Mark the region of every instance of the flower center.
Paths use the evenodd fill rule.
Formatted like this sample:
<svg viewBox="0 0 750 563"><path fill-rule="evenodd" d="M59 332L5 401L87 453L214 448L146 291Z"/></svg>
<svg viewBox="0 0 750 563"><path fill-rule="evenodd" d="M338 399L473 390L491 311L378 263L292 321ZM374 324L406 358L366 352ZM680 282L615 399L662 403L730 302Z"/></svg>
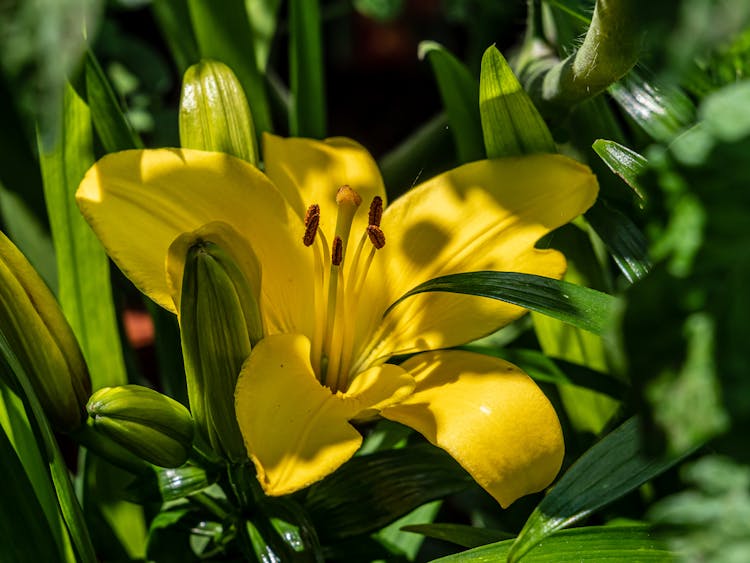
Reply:
<svg viewBox="0 0 750 563"><path fill-rule="evenodd" d="M368 218L368 224L352 254L348 249L351 229L355 215L363 199L349 186L345 185L337 191L336 202L338 207L334 237L330 247L323 232L319 229L320 217L320 206L315 204L309 206L304 220L305 228L303 239L305 246L312 247L315 254L316 301L315 306L316 327L312 345L312 364L320 381L334 392L347 389L348 381L347 374L352 360L356 319L354 314L360 294L376 251L385 245L385 236L380 226L383 209L382 199L377 196L371 201ZM369 252L365 252L365 245L369 239L371 246Z"/></svg>

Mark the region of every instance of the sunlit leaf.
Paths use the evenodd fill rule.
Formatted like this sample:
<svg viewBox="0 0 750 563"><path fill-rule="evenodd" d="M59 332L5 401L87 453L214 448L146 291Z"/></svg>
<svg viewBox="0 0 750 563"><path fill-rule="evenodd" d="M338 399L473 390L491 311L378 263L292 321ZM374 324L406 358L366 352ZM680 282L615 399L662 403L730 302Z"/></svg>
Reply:
<svg viewBox="0 0 750 563"><path fill-rule="evenodd" d="M556 153L556 147L550 131L531 100L524 90L505 59L496 47L492 46L486 50L482 59L479 94L481 121L487 157L494 158L534 153Z"/></svg>

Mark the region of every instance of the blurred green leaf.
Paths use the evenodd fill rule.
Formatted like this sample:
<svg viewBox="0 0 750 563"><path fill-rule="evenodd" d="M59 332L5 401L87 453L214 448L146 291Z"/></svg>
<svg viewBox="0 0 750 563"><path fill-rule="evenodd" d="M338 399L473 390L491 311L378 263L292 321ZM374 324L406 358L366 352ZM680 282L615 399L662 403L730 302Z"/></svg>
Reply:
<svg viewBox="0 0 750 563"><path fill-rule="evenodd" d="M103 0L10 0L2 3L3 15L0 19L0 37L3 43L0 53L0 60L20 108L36 126L41 145L48 150L58 137L65 84L70 76L74 74L86 49L87 36L95 37L104 4Z"/></svg>
<svg viewBox="0 0 750 563"><path fill-rule="evenodd" d="M610 94L631 119L645 131L654 140L662 142L668 142L672 139L684 128L692 123L695 118L695 106L687 95L676 86L664 83L654 79L646 79L638 71L634 69L620 81L612 85L609 89Z"/></svg>
<svg viewBox="0 0 750 563"><path fill-rule="evenodd" d="M423 535L427 537L449 542L467 548L472 548L513 538L512 534L498 530L489 529L460 524L450 524L436 523L434 524L415 524L404 526L401 530Z"/></svg>
<svg viewBox="0 0 750 563"><path fill-rule="evenodd" d="M485 153L479 105L479 85L466 66L441 45L433 41L423 41L419 47L419 59L428 59L433 69L453 137L460 162L465 163L485 158Z"/></svg>
<svg viewBox="0 0 750 563"><path fill-rule="evenodd" d="M616 142L602 139L597 139L592 145L594 150L612 171L618 176L629 186L635 191L639 198L644 199L646 195L638 182L638 176L646 169L647 161L643 156Z"/></svg>
<svg viewBox="0 0 750 563"><path fill-rule="evenodd" d="M326 134L326 115L320 9L318 0L290 0L289 13L290 36L289 41L289 64L291 103L289 128L291 136L308 137L322 139Z"/></svg>
<svg viewBox="0 0 750 563"><path fill-rule="evenodd" d="M344 538L374 531L393 521L425 503L463 490L471 485L472 480L458 464L445 452L429 445L418 445L397 450L393 450L355 457L331 475L309 489L304 502L305 507L316 524L318 532L323 539Z"/></svg>
<svg viewBox="0 0 750 563"><path fill-rule="evenodd" d="M245 8L244 0L224 0L221 9L216 9L215 4L208 0L187 0L193 27L202 58L221 61L231 68L241 83L248 100L255 125L255 129L257 136L272 129L265 83L257 67L251 28Z"/></svg>
<svg viewBox="0 0 750 563"><path fill-rule="evenodd" d="M47 520L24 468L2 426L0 424L0 471L4 477L0 480L0 495L3 499L0 514L0 534L5 540L0 543L0 560L21 563L56 562L66 560L58 550L58 543L49 540L52 534Z"/></svg>
<svg viewBox="0 0 750 563"><path fill-rule="evenodd" d="M639 434L639 424L637 418L631 418L596 444L579 458L559 480L530 516L508 554L508 562L519 561L528 552L555 531L568 526L624 495L668 469L688 453L661 459L649 458L644 455Z"/></svg>
<svg viewBox="0 0 750 563"><path fill-rule="evenodd" d="M642 563L671 562L675 560L675 556L659 538L648 528L641 526L600 526L561 531L546 538L544 542L535 545L533 549L523 560L530 563L578 563L583 560L596 561L637 561ZM484 546L451 556L438 559L434 563L495 563L503 560L509 555L512 539L501 543Z"/></svg>
<svg viewBox="0 0 750 563"><path fill-rule="evenodd" d="M708 130L717 141L728 143L736 142L750 135L750 115L744 111L738 111L738 109L747 107L750 102L750 78L746 80L734 83L706 97L700 107L699 114Z"/></svg>
<svg viewBox="0 0 750 563"><path fill-rule="evenodd" d="M143 148L139 137L133 130L122 111L113 90L93 53L88 50L85 66L86 95L94 127L99 138L106 152L115 152L135 148Z"/></svg>
<svg viewBox="0 0 750 563"><path fill-rule="evenodd" d="M187 0L154 0L151 5L155 17L173 57L180 76L192 64L198 61L200 57L196 38L192 27Z"/></svg>
<svg viewBox="0 0 750 563"><path fill-rule="evenodd" d="M596 334L600 334L606 331L613 319L618 307L617 299L605 293L559 280L528 274L512 272L481 271L442 276L423 283L410 290L390 306L385 315L402 301L413 295L432 291L447 292L481 296L500 300L539 312Z"/></svg>
<svg viewBox="0 0 750 563"><path fill-rule="evenodd" d="M68 84L66 91L60 138L52 150L46 152L40 144L42 173L58 263L59 287L59 299L63 310L80 344L90 372L93 388L123 384L127 382L112 296L109 275L109 261L101 245L81 215L75 203L74 194L87 169L93 164L92 132L89 109Z"/></svg>
<svg viewBox="0 0 750 563"><path fill-rule="evenodd" d="M18 93L14 91L4 73L0 70L0 108L2 108L3 126L0 130L0 184L13 193L22 202L44 231L48 231L47 218L47 211L45 206L41 174L27 134L28 130L16 105ZM4 197L2 203L4 216L10 214ZM14 234L10 228L5 228L7 234ZM17 244L21 245L21 241L16 240Z"/></svg>
<svg viewBox="0 0 750 563"><path fill-rule="evenodd" d="M281 0L265 0L261 1L253 0L245 0L245 4L252 30L252 37L254 42L257 67L261 73L265 72L267 66L272 43L277 26L277 21Z"/></svg>
<svg viewBox="0 0 750 563"><path fill-rule="evenodd" d="M557 150L550 131L531 100L524 90L505 59L496 47L492 46L486 50L482 59L479 96L482 129L487 156L493 158L534 153L555 153Z"/></svg>
<svg viewBox="0 0 750 563"><path fill-rule="evenodd" d="M404 0L353 0L354 8L364 16L383 22L393 19L399 16L403 10L404 6Z"/></svg>
<svg viewBox="0 0 750 563"><path fill-rule="evenodd" d="M672 549L678 553L682 561L714 561L741 562L750 559L750 467L738 464L727 458L719 456L707 456L682 468L681 473L682 480L691 486L688 490L671 495L654 504L648 513L648 519L657 526L664 528L665 539Z"/></svg>

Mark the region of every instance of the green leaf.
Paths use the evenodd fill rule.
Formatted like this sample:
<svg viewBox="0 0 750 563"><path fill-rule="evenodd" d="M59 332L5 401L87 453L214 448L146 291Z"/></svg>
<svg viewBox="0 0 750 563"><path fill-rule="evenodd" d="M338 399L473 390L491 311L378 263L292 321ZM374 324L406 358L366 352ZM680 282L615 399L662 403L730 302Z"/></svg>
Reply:
<svg viewBox="0 0 750 563"><path fill-rule="evenodd" d="M0 129L0 184L20 198L39 223L46 229L47 215L44 199L41 174L29 141L20 112L16 109L16 102L18 93L13 91L12 85L6 79L4 73L0 72L0 107L2 107L3 125ZM3 197L3 209L7 205Z"/></svg>
<svg viewBox="0 0 750 563"><path fill-rule="evenodd" d="M326 117L321 29L319 1L315 0L291 0L289 6L290 33L289 56L291 102L289 130L292 136L308 137L322 139L326 133Z"/></svg>
<svg viewBox="0 0 750 563"><path fill-rule="evenodd" d="M467 548L472 548L513 538L512 534L498 530L489 529L459 524L436 523L434 524L425 524L409 525L402 527L402 530L423 535L427 537L449 542Z"/></svg>
<svg viewBox="0 0 750 563"><path fill-rule="evenodd" d="M21 462L43 511L50 529L52 541L56 544L59 552L67 549L69 556L69 560L74 561L74 556L65 524L60 513L56 492L50 477L48 463L43 455L44 449L44 443L37 440L25 411L23 401L6 386L0 383L0 425L6 432Z"/></svg>
<svg viewBox="0 0 750 563"><path fill-rule="evenodd" d="M402 296L387 309L385 316L403 300L413 295L432 291L456 293L481 296L500 300L542 313L596 334L602 334L607 330L617 313L618 303L616 298L604 293L563 281L530 274L512 272L481 271L475 272L446 275L425 282L412 289Z"/></svg>
<svg viewBox="0 0 750 563"><path fill-rule="evenodd" d="M478 102L479 85L466 66L441 45L433 41L423 41L419 46L419 59L427 58L433 69L456 147L460 163L464 163L482 159L485 155L481 120Z"/></svg>
<svg viewBox="0 0 750 563"><path fill-rule="evenodd" d="M255 125L255 129L257 136L272 129L265 85L256 63L250 25L243 0L224 0L220 9L216 9L215 3L209 0L188 0L191 19L202 58L221 61L231 68L241 83L248 100Z"/></svg>
<svg viewBox="0 0 750 563"><path fill-rule="evenodd" d="M646 158L634 151L614 141L601 139L597 139L592 146L594 150L611 170L633 189L640 199L645 199L645 194L638 181L638 176L644 172L647 164Z"/></svg>
<svg viewBox="0 0 750 563"><path fill-rule="evenodd" d="M316 526L321 538L344 538L377 530L425 503L465 489L473 482L463 469L445 452L429 445L419 445L398 450L386 451L354 458L327 478L311 487L305 500L305 506Z"/></svg>
<svg viewBox="0 0 750 563"><path fill-rule="evenodd" d="M155 19L160 27L165 40L171 52L179 73L184 73L188 66L199 60L199 51L196 39L192 28L187 0L159 0L151 3Z"/></svg>
<svg viewBox="0 0 750 563"><path fill-rule="evenodd" d="M439 500L422 505L379 531L372 536L388 547L390 551L403 555L410 561L414 560L424 541L424 537L408 533L404 529L415 523L421 523L432 522L438 514L443 502Z"/></svg>
<svg viewBox="0 0 750 563"><path fill-rule="evenodd" d="M245 4L252 29L252 36L254 43L257 67L261 72L265 72L271 48L272 41L276 30L279 8L282 0L265 0L261 1L251 0L245 0Z"/></svg>
<svg viewBox="0 0 750 563"><path fill-rule="evenodd" d="M608 204L603 200L599 200L586 214L586 218L591 226L602 240L625 278L631 283L643 278L651 270L652 262L649 256L648 243L644 234L629 217Z"/></svg>
<svg viewBox="0 0 750 563"><path fill-rule="evenodd" d="M675 556L659 539L655 534L646 527L640 526L600 526L561 531L546 538L543 543L537 544L524 560L530 563L578 563L582 561L636 561L640 563L654 562L670 562L675 560ZM495 563L504 560L509 555L512 539L439 559L434 563Z"/></svg>
<svg viewBox="0 0 750 563"><path fill-rule="evenodd" d="M550 131L531 100L524 90L505 59L495 46L491 46L485 51L481 65L480 88L480 113L486 151L488 158L495 158L534 153L557 153L555 144Z"/></svg>
<svg viewBox="0 0 750 563"><path fill-rule="evenodd" d="M93 388L123 384L127 381L111 291L108 259L101 245L81 215L75 203L74 194L87 169L93 164L92 132L89 108L68 84L64 100L63 121L58 141L50 151L44 151L40 144L41 162L45 192L57 257L59 282L59 299L63 310L80 344L90 372Z"/></svg>
<svg viewBox="0 0 750 563"><path fill-rule="evenodd" d="M0 427L0 471L3 477L0 481L0 496L2 503L0 513L0 537L5 538L0 544L0 560L21 563L55 562L64 560L55 541L50 541L52 533L47 520L30 481L18 456L1 424Z"/></svg>
<svg viewBox="0 0 750 563"><path fill-rule="evenodd" d="M0 355L7 366L7 371L14 376L29 421L35 434L40 442L40 449L47 461L59 508L65 523L80 563L95 563L96 557L85 523L83 513L76 497L70 478L67 466L61 454L50 425L34 392L30 380L0 330ZM6 369L4 365L0 365L0 370Z"/></svg>
<svg viewBox="0 0 750 563"><path fill-rule="evenodd" d="M693 122L695 118L695 106L685 93L676 86L666 85L654 80L647 81L637 70L633 70L620 81L610 86L609 92L622 109L650 136L655 140L663 142L669 142L684 128Z"/></svg>
<svg viewBox="0 0 750 563"><path fill-rule="evenodd" d="M629 492L668 469L688 453L661 459L645 457L639 433L639 423L637 418L633 417L609 434L580 457L576 463L567 471L532 513L508 554L509 563L518 561L533 548L555 531L570 525Z"/></svg>
<svg viewBox="0 0 750 563"><path fill-rule="evenodd" d="M98 136L106 152L115 152L135 148L143 148L141 140L131 127L121 109L119 103L113 90L93 53L88 50L86 58L85 69L86 91L87 101L91 111L91 117Z"/></svg>

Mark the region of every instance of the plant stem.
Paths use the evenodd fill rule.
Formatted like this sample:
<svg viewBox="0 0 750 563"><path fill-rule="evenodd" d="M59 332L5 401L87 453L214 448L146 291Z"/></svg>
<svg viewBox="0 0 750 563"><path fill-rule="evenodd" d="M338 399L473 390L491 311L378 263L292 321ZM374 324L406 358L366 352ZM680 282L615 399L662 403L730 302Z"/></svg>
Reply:
<svg viewBox="0 0 750 563"><path fill-rule="evenodd" d="M519 71L532 98L543 114L550 117L567 114L573 106L598 94L625 75L637 62L643 35L643 27L637 13L638 3L631 0L597 0L592 20L583 42L577 51L562 61L554 62L549 56L540 62L538 55L535 61L529 56L524 57ZM524 54L539 53L540 45L536 30L531 30L527 33ZM533 11L531 18L536 22L536 15ZM532 4L529 8L533 10L539 7Z"/></svg>

